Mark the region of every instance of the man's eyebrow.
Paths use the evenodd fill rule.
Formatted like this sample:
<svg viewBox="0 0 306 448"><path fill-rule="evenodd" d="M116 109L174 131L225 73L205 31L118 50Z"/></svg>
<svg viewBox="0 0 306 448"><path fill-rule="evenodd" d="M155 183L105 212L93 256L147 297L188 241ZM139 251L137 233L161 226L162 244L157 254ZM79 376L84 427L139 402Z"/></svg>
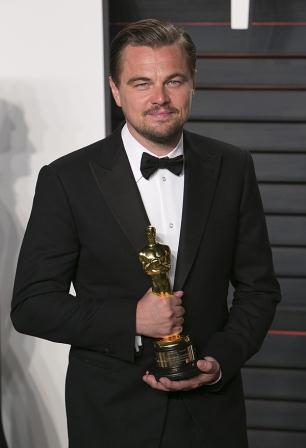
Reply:
<svg viewBox="0 0 306 448"><path fill-rule="evenodd" d="M127 85L132 85L136 82L149 82L153 81L149 78L144 76L136 76L131 78L127 81ZM166 77L166 82L174 78L178 77L182 79L183 81L187 81L188 79L188 78L185 74L177 72L175 72Z"/></svg>
<svg viewBox="0 0 306 448"><path fill-rule="evenodd" d="M188 79L188 78L185 74L177 72L178 73L174 73L168 76L167 79L168 80L178 77L185 81L189 80Z"/></svg>
<svg viewBox="0 0 306 448"><path fill-rule="evenodd" d="M136 76L134 77L129 79L127 82L128 85L131 85L138 81L147 82L151 81L151 79L146 77L140 76Z"/></svg>

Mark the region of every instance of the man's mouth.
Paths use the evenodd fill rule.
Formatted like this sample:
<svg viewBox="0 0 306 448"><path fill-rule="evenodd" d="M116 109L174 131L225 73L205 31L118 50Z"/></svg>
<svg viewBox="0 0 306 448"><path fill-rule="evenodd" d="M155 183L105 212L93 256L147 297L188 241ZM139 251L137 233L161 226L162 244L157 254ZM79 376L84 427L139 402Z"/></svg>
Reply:
<svg viewBox="0 0 306 448"><path fill-rule="evenodd" d="M157 119L161 119L161 120L169 118L171 115L176 113L177 112L176 109L160 109L156 110L150 110L145 112L145 116L148 115L153 118Z"/></svg>

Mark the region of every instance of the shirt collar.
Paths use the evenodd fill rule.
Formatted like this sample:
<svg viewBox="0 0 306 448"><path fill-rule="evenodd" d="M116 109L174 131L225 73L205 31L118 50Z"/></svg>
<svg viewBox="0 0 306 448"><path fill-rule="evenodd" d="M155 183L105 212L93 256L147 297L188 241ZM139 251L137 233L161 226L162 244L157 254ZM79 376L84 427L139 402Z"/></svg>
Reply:
<svg viewBox="0 0 306 448"><path fill-rule="evenodd" d="M124 147L128 157L134 177L137 182L143 177L140 168L142 153L145 152L155 157L159 157L157 156L142 145L133 137L128 128L127 124L125 124L122 129L121 134L123 142ZM183 133L178 143L174 149L166 155L158 158L166 157L173 158L183 154Z"/></svg>

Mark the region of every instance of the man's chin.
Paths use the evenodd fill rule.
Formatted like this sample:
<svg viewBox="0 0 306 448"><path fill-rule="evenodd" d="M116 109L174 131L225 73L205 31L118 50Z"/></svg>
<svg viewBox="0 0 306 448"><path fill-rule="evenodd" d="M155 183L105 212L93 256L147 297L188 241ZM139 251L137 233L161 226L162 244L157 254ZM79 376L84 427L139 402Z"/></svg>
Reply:
<svg viewBox="0 0 306 448"><path fill-rule="evenodd" d="M184 127L180 125L175 127L171 129L160 130L156 129L149 129L145 128L137 131L148 140L154 143L166 145L171 144L180 138L183 128Z"/></svg>

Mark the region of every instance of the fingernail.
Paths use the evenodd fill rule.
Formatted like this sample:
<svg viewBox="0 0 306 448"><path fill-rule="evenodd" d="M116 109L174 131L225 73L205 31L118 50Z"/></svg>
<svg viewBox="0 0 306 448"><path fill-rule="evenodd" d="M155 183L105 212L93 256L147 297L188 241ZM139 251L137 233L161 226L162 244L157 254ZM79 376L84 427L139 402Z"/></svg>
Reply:
<svg viewBox="0 0 306 448"><path fill-rule="evenodd" d="M184 294L184 292L180 290L181 291L176 291L175 294L179 294L181 296L185 295Z"/></svg>

